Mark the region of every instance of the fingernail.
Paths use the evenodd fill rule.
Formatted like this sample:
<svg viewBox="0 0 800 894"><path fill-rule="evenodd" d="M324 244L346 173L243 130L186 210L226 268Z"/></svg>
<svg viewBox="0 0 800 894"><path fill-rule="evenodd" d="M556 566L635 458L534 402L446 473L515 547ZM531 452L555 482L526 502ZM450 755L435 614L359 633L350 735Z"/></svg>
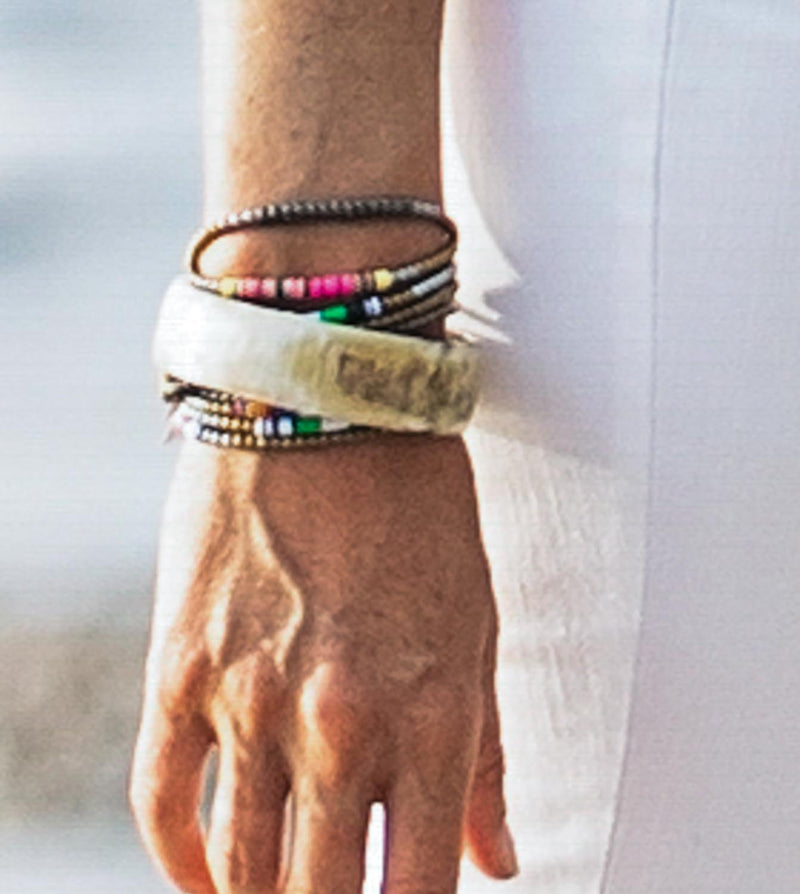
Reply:
<svg viewBox="0 0 800 894"><path fill-rule="evenodd" d="M505 823L499 837L498 846L498 854L500 863L500 867L505 877L510 878L519 874L519 866L512 834L507 823Z"/></svg>

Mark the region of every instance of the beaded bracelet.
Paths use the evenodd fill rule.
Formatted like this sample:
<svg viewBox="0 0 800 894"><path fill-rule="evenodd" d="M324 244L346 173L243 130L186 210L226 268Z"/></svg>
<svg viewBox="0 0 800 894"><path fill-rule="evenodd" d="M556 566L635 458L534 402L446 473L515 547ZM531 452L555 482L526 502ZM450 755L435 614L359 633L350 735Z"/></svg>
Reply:
<svg viewBox="0 0 800 894"><path fill-rule="evenodd" d="M366 197L350 199L310 200L269 204L246 209L230 214L199 231L191 240L186 252L186 265L195 286L226 296L258 301L282 308L289 307L300 298L324 303L371 293L384 294L397 287L410 284L449 263L455 253L457 242L457 227L436 203L405 197ZM368 271L275 277L206 277L200 269L200 259L206 248L221 236L245 229L283 224L305 223L316 220L339 221L399 217L417 217L431 221L441 227L447 235L447 243L428 256L392 269L383 267Z"/></svg>
<svg viewBox="0 0 800 894"><path fill-rule="evenodd" d="M269 406L261 402L244 400L224 392L201 388L166 376L162 389L162 397L173 405L168 421L167 439L179 435L216 446L260 451L277 447L319 446L365 440L382 433L381 429L354 425L318 416L302 416L287 410ZM404 436L413 437L417 433L396 433Z"/></svg>
<svg viewBox="0 0 800 894"><path fill-rule="evenodd" d="M457 227L436 203L408 197L369 197L350 199L310 200L269 204L230 214L197 233L190 243L186 257L190 283L197 289L273 309L309 314L321 323L337 323L368 330L388 330L397 334L410 333L452 312L457 307L454 298L457 286L453 261L457 243ZM200 268L201 255L212 242L226 234L252 227L343 220L421 216L444 229L448 241L429 255L393 269L384 267L355 272L269 277L205 277ZM173 405L170 420L170 431L214 445L261 451L268 448L318 445L366 439L383 433L391 414L371 413L376 418L355 423L314 415L305 415L225 391L182 381L167 370L162 397ZM455 409L468 396L471 360L459 357L456 376L465 375L466 392L453 394L455 418L464 411ZM399 431L391 420L395 434L405 437L425 436L429 428ZM451 424L435 423L431 430L447 430ZM191 374L193 360L181 374ZM212 340L217 342L220 330L215 328ZM213 317L210 304L203 313ZM437 392L450 373L441 382L437 378ZM276 338L277 316L272 324ZM163 337L156 340L163 349Z"/></svg>

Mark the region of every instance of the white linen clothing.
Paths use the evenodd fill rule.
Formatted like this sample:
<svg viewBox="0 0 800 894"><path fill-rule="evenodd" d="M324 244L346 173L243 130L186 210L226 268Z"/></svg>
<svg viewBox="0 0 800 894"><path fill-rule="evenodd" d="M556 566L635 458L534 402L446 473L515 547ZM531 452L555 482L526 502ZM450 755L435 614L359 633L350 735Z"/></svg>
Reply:
<svg viewBox="0 0 800 894"><path fill-rule="evenodd" d="M445 169L447 206L462 227L460 326L483 337L487 364L487 393L469 440L476 468L484 529L501 610L501 707L507 753L509 810L523 868L519 879L498 887L465 868L461 890L473 894L498 890L539 894L794 894L800 887L800 615L796 603L800 580L800 312L800 4L795 0L450 0L445 42Z"/></svg>

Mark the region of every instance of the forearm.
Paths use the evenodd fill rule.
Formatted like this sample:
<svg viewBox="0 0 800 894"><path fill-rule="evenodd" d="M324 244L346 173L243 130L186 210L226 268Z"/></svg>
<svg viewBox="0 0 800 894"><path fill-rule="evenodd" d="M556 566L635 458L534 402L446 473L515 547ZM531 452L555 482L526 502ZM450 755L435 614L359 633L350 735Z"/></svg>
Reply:
<svg viewBox="0 0 800 894"><path fill-rule="evenodd" d="M440 202L439 59L443 0L340 0L335 5L325 0L204 0L204 92L205 214L208 219L267 200L373 194L409 194ZM435 245L442 238L434 226L420 221L368 222L346 225L318 224L307 227L250 231L218 241L203 258L208 271L238 275L344 269L399 263Z"/></svg>

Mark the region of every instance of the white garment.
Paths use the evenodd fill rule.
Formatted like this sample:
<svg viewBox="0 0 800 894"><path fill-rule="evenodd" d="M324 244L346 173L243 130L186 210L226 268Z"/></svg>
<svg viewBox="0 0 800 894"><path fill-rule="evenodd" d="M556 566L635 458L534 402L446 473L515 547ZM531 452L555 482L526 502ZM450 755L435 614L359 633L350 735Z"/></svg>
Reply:
<svg viewBox="0 0 800 894"><path fill-rule="evenodd" d="M466 869L462 889L468 894L499 890L541 894L793 894L800 889L800 614L800 319L800 6L797 0L450 0L446 37L445 172L447 205L461 225L462 326L485 337L489 377L487 397L470 438L503 626L500 695L507 749L510 814L524 871L516 881L499 888Z"/></svg>

